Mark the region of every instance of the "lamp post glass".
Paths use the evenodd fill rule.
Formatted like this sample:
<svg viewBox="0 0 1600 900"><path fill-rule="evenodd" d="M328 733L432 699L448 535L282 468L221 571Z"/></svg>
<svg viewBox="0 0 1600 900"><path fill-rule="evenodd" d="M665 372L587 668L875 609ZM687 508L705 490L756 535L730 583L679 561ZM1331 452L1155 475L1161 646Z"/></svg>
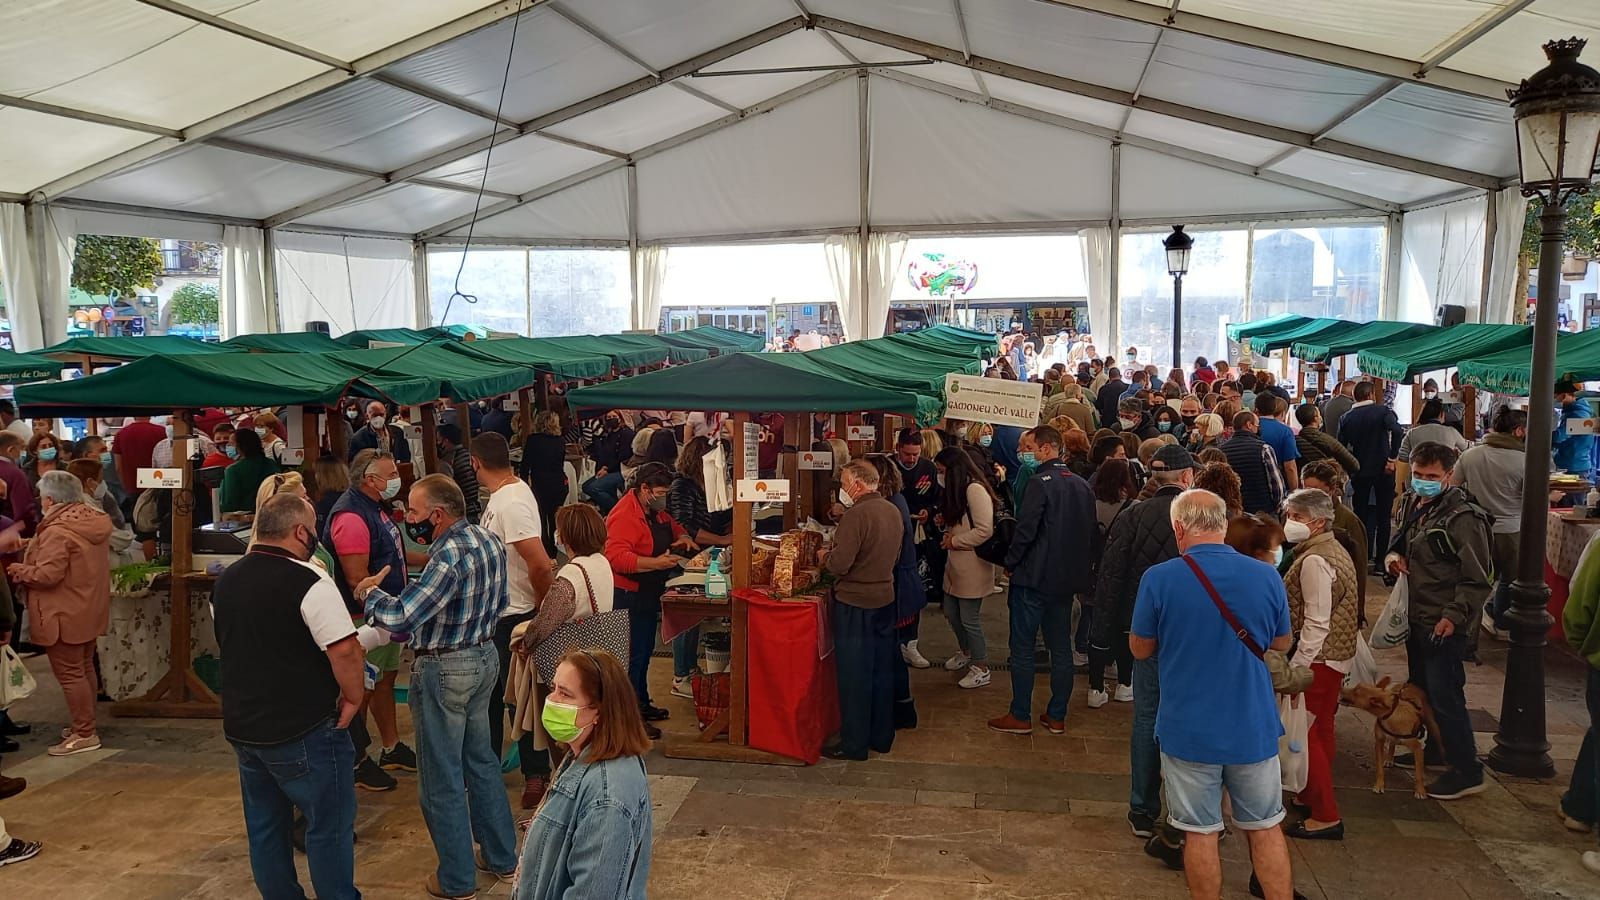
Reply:
<svg viewBox="0 0 1600 900"><path fill-rule="evenodd" d="M1190 256L1194 242L1193 237L1185 233L1183 225L1174 225L1172 233L1165 238L1163 242L1166 251L1169 273L1174 277L1173 311L1173 344L1171 365L1175 368L1182 367L1181 342L1182 316L1182 277L1188 271Z"/></svg>
<svg viewBox="0 0 1600 900"><path fill-rule="evenodd" d="M1487 763L1497 771L1520 776L1549 777L1555 774L1546 733L1543 651L1552 619L1548 611L1549 589L1542 578L1547 516L1546 484L1550 462L1554 394L1557 309L1566 226L1565 197L1588 186L1600 144L1600 74L1577 61L1586 42L1575 37L1543 45L1550 64L1508 92L1516 124L1522 193L1541 200L1541 250L1538 268L1537 303L1529 386L1529 414L1518 569L1512 588L1512 607L1507 617L1511 634L1498 730Z"/></svg>

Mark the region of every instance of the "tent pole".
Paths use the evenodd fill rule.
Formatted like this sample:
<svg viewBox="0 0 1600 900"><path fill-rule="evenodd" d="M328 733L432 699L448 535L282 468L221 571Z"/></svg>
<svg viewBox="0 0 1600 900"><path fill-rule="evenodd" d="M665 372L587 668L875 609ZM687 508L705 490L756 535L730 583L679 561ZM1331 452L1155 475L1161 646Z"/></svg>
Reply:
<svg viewBox="0 0 1600 900"><path fill-rule="evenodd" d="M418 329L427 329L431 323L431 306L428 279L428 261L425 243L413 240L412 251L413 277L414 281L413 315L414 327ZM463 254L468 250L463 248Z"/></svg>
<svg viewBox="0 0 1600 900"><path fill-rule="evenodd" d="M868 285L868 258L870 234L870 124L868 71L862 68L857 77L858 88L859 234L858 262L856 277L859 285L856 335L858 339L872 336L873 327L869 320Z"/></svg>
<svg viewBox="0 0 1600 900"><path fill-rule="evenodd" d="M437 441L437 417L435 408L432 403L425 403L420 406L424 463L427 473L438 472Z"/></svg>
<svg viewBox="0 0 1600 900"><path fill-rule="evenodd" d="M638 208L638 190L637 171L634 163L630 162L626 165L627 185L628 241L631 310L630 318L632 329L637 330L645 327L642 323L643 318L640 303L639 254Z"/></svg>
<svg viewBox="0 0 1600 900"><path fill-rule="evenodd" d="M749 620L748 605L735 594L730 594L732 617L730 667L730 695L728 740L731 745L742 746L747 743L746 730L748 677L747 637ZM733 546L739 549L734 555L732 586L736 591L751 588L751 561L753 542L753 504L735 498ZM746 426L752 421L749 412L735 412L734 417L733 440L733 464L735 485L741 480L755 476L745 470Z"/></svg>
<svg viewBox="0 0 1600 900"><path fill-rule="evenodd" d="M1111 148L1111 216L1109 222L1109 245L1108 250L1109 288L1106 300L1109 312L1108 319L1110 334L1099 336L1103 339L1109 337L1109 342L1098 345L1104 354L1115 354L1120 334L1120 302L1119 298L1120 282L1119 264L1120 260L1120 241L1122 224L1120 210L1121 160L1121 142L1113 142Z"/></svg>

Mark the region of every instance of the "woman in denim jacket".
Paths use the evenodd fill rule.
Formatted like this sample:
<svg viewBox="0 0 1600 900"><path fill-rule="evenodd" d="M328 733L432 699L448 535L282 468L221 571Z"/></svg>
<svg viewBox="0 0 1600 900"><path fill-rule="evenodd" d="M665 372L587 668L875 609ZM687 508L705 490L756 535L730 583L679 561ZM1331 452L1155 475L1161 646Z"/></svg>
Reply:
<svg viewBox="0 0 1600 900"><path fill-rule="evenodd" d="M624 665L604 649L569 651L558 665L542 716L547 733L567 750L566 760L557 771L529 828L513 887L513 900L552 900L572 896L588 898L645 898L649 871L652 818L650 790L642 758L651 746Z"/></svg>

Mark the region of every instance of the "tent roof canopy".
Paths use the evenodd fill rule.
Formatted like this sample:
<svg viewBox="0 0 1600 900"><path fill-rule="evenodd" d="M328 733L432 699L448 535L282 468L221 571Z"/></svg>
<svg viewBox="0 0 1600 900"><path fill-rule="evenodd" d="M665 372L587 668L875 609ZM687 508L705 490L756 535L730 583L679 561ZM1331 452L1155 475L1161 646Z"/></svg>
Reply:
<svg viewBox="0 0 1600 900"><path fill-rule="evenodd" d="M1322 362L1368 348L1438 330L1437 326L1391 321L1375 321L1331 336L1324 335L1293 343L1290 350L1295 357L1310 362Z"/></svg>
<svg viewBox="0 0 1600 900"><path fill-rule="evenodd" d="M244 348L238 345L224 345L187 337L167 336L127 337L82 337L72 338L38 351L38 355L43 355L69 363L79 363L87 356L92 362L126 362L153 356L185 356L243 352Z"/></svg>
<svg viewBox="0 0 1600 900"><path fill-rule="evenodd" d="M1362 324L1334 318L1316 318L1304 323L1257 334L1247 339L1251 350L1254 354L1267 354L1277 350L1291 347L1295 342L1312 339L1327 340L1333 339L1362 326Z"/></svg>
<svg viewBox="0 0 1600 900"><path fill-rule="evenodd" d="M1528 396L1531 379L1532 352L1529 343L1461 361L1458 366L1461 382L1478 388L1518 396ZM1569 378L1578 382L1600 380L1600 331L1557 332L1555 370L1557 379Z"/></svg>
<svg viewBox="0 0 1600 900"><path fill-rule="evenodd" d="M1455 366L1463 360L1469 360L1514 348L1532 348L1531 326L1466 323L1360 351L1357 358L1358 369L1363 373L1389 380L1409 381L1424 373Z"/></svg>
<svg viewBox="0 0 1600 900"><path fill-rule="evenodd" d="M1600 7L1553 0L1438 3L1419 0L1192 0L1177 8L1166 0L913 0L866 4L845 0L568 0L394 0L378 13L361 4L96 1L10 4L0 15L11 52L0 59L0 196L246 223L460 240L474 207L514 33L503 119L489 162L479 237L625 242L632 220L641 240L849 227L859 223L858 89L845 66L864 67L872 165L871 220L883 226L1101 222L1111 217L1110 146L1123 146L1125 220L1305 212L1368 217L1466 189L1493 190L1518 170L1505 88L1544 65L1538 44L1552 36L1600 36ZM988 158L984 179L962 161Z"/></svg>

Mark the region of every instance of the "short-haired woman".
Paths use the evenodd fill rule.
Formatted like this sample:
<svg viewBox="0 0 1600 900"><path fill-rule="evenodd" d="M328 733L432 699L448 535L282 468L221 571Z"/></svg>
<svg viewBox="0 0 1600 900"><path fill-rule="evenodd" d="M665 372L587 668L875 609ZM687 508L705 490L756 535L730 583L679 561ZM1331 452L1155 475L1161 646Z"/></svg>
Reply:
<svg viewBox="0 0 1600 900"><path fill-rule="evenodd" d="M998 497L969 456L957 448L946 448L934 458L944 483L939 511L945 531L940 546L948 552L943 579L943 605L945 614L958 640L959 652L944 664L947 671L967 670L958 683L960 688L971 689L989 684L991 679L981 619L981 601L993 591L995 583L994 565L977 556L976 549L993 535Z"/></svg>
<svg viewBox="0 0 1600 900"><path fill-rule="evenodd" d="M565 467L567 446L562 434L561 419L557 413L547 410L538 413L533 420L533 429L524 442L522 457L518 473L532 488L541 521L545 526L542 530L542 537L548 557L556 559L557 550L553 531L549 526L569 492Z"/></svg>
<svg viewBox="0 0 1600 900"><path fill-rule="evenodd" d="M667 510L672 517L699 546L728 547L732 542L732 511L709 512L704 482L704 458L713 446L706 437L694 437L683 446L676 461L676 474L668 494ZM700 632L697 625L677 635L672 642L674 665L672 695L693 700L692 677L698 661ZM670 429L662 429L661 433L671 434Z"/></svg>
<svg viewBox="0 0 1600 900"><path fill-rule="evenodd" d="M898 466L885 455L873 455L866 459L878 475L878 493L893 504L901 514L902 527L901 548L894 568L895 628L919 618L928 600L918 568L915 543L916 526L910 515L908 503L903 493L903 482ZM910 688L908 664L904 654L892 654L893 725L895 729L914 728L917 724L917 714Z"/></svg>
<svg viewBox="0 0 1600 900"><path fill-rule="evenodd" d="M557 900L568 897L644 899L649 877L652 831L652 801L643 759L651 744L622 663L604 649L570 651L557 666L540 719L549 737L568 751L528 829L511 895L514 900Z"/></svg>
<svg viewBox="0 0 1600 900"><path fill-rule="evenodd" d="M279 418L271 411L256 413L253 418L253 430L260 439L264 455L281 466L284 462L288 451L287 443L277 434L281 424Z"/></svg>

